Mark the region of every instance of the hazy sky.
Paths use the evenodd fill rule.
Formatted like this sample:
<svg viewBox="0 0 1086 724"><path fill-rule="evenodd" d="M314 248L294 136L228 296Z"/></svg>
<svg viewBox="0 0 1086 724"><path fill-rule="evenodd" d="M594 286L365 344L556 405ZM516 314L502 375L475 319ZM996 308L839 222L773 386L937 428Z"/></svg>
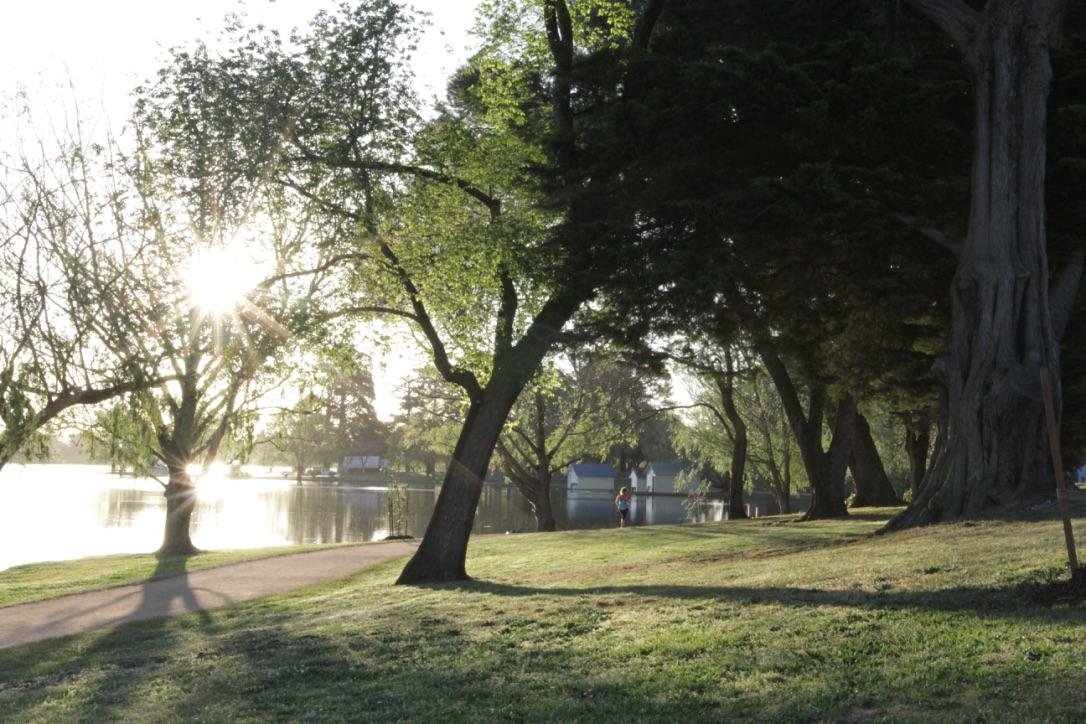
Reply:
<svg viewBox="0 0 1086 724"><path fill-rule="evenodd" d="M260 23L285 31L305 23L319 10L337 7L339 0L5 0L0 15L0 98L8 97L21 85L42 102L53 96L72 99L72 92L66 89L70 77L81 107L93 113L102 108L112 123L124 122L128 94L134 85L152 76L168 48L202 37L213 38L222 26L226 13L243 13L251 23ZM443 93L444 79L464 57L477 0L415 0L409 4L431 14L431 25L416 56L416 71L421 91Z"/></svg>
<svg viewBox="0 0 1086 724"><path fill-rule="evenodd" d="M103 118L116 132L129 116L129 94L133 87L153 76L169 48L203 38L213 39L223 25L224 16L232 12L246 15L249 24L260 23L285 32L305 24L319 10L337 7L339 0L4 0L0 12L0 116L6 103L21 88L26 90L36 123L55 122L59 108L77 101L83 120L93 123L90 133L103 130L97 121ZM408 4L431 15L431 23L416 54L415 71L420 91L427 96L444 93L445 78L466 57L477 0L414 0ZM416 351L403 347L385 355L376 355L374 371L378 413L386 418L398 408L396 389L405 369L423 364L424 358ZM0 118L0 145L19 145L18 130L10 119Z"/></svg>

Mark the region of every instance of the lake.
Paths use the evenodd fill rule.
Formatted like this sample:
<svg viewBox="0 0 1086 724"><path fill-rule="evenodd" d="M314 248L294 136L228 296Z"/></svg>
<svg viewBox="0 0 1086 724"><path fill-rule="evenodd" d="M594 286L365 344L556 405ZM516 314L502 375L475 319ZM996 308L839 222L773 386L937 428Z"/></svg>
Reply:
<svg viewBox="0 0 1086 724"><path fill-rule="evenodd" d="M10 464L0 471L0 570L25 563L119 553L153 552L160 544L166 507L161 486L154 480L113 475L103 466ZM378 540L389 534L389 490L384 486L346 484L339 486L310 483L300 486L280 476L234 479L210 476L198 482L198 500L192 523L193 544L205 549L247 548L308 543L360 542ZM512 487L485 485L473 528L475 534L535 531L535 519L521 495ZM724 514L720 500L696 504L680 497L634 498L633 523L638 525L720 520ZM611 495L584 493L570 495L555 489L553 499L559 529L616 527L617 516ZM438 487L424 484L409 487L397 500L397 528L417 537L423 534L435 504Z"/></svg>

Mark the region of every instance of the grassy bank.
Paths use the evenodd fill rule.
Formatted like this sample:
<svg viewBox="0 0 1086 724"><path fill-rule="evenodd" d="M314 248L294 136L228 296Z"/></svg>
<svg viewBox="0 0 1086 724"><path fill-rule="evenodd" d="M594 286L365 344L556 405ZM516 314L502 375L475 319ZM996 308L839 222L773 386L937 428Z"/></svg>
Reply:
<svg viewBox="0 0 1086 724"><path fill-rule="evenodd" d="M1035 585L1060 574L1062 537L1058 523L1047 521L986 522L929 528L890 536L870 536L887 514L885 510L840 521L797 524L768 519L703 526L594 531L492 538L473 544L468 568L478 579L467 584L406 588L391 585L402 564L387 563L343 581L202 615L142 624L0 652L0 719L409 720L455 721L532 720L1079 720L1086 709L1086 607L1036 602Z"/></svg>
<svg viewBox="0 0 1086 724"><path fill-rule="evenodd" d="M18 566L0 571L0 608L60 596L147 581L193 571L246 561L315 550L326 546L306 545L204 552L196 556L181 556L158 558L151 554L101 556L68 561L38 563Z"/></svg>

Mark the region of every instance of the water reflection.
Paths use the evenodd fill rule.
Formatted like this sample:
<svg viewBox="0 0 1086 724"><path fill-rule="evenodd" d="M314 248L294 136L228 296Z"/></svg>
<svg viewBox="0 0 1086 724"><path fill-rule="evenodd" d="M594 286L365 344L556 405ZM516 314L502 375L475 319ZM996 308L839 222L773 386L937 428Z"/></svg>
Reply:
<svg viewBox="0 0 1086 724"><path fill-rule="evenodd" d="M0 471L0 569L28 562L71 559L91 555L152 551L160 544L165 508L161 486L152 480L116 477L100 466L12 465ZM194 544L207 550L306 543L366 542L386 536L390 528L388 489L382 486L294 484L292 480L278 478L224 479L201 480L192 523ZM488 486L483 490L473 531L479 533L535 531L535 519L522 497L512 488ZM617 527L618 520L612 494L583 492L570 494L555 490L554 505L559 528ZM680 497L635 497L631 519L634 525L721 520L724 512L719 501L693 504ZM426 529L437 497L437 487L415 484L408 488L393 522L396 528L420 537Z"/></svg>
<svg viewBox="0 0 1086 724"><path fill-rule="evenodd" d="M694 501L682 496L657 496L635 495L631 502L630 520L632 525L651 525L684 522L717 522L724 519L723 500ZM558 516L559 527L570 529L613 527L618 525L618 516L613 494L593 491L575 491L565 494L564 517Z"/></svg>

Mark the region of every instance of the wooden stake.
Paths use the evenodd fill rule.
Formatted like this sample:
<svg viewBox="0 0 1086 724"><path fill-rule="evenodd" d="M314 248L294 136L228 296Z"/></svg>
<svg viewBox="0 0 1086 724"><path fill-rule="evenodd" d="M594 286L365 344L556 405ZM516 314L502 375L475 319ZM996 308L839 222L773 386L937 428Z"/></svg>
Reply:
<svg viewBox="0 0 1086 724"><path fill-rule="evenodd" d="M1051 375L1047 368L1043 367L1039 369L1042 389L1046 424L1057 486L1057 497L1063 525L1065 539L1072 576L1078 573L1079 568L1070 515L1066 485L1059 440L1059 431L1057 427L1053 400Z"/></svg>

